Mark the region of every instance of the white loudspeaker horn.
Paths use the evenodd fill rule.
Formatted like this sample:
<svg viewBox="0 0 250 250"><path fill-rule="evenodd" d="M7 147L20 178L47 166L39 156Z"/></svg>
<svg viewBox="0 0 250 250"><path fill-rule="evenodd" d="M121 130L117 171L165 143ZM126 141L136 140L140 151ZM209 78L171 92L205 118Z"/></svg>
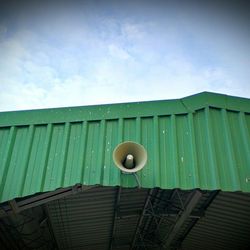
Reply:
<svg viewBox="0 0 250 250"><path fill-rule="evenodd" d="M120 144L114 149L113 154L113 160L115 164L122 172L129 173L134 173L142 169L145 165L147 161L147 152L144 147L140 144L131 141L127 141Z"/></svg>

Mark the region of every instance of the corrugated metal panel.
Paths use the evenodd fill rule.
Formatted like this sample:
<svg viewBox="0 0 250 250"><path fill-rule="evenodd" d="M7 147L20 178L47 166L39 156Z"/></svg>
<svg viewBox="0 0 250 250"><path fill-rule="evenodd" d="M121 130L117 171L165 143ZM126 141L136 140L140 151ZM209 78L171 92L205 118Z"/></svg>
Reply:
<svg viewBox="0 0 250 250"><path fill-rule="evenodd" d="M147 190L122 189L121 194L121 201L118 208L119 212L116 218L116 226L113 233L113 227L112 222L114 219L116 189L107 187L103 188L98 187L76 195L50 203L48 207L53 230L57 239L60 249L84 249L88 250L95 249L110 249L110 243L113 235L113 240L112 245L114 250L115 249L123 245L128 247L132 240L140 213L144 203L147 194ZM129 218L132 213L133 216Z"/></svg>
<svg viewBox="0 0 250 250"><path fill-rule="evenodd" d="M241 193L231 193L221 192L216 198L207 210L205 216L199 220L190 232L184 241L181 249L185 250L194 249L201 249L208 250L212 249L216 250L241 249L249 249L250 240L249 236L250 230L250 214L249 210L250 204L250 195Z"/></svg>
<svg viewBox="0 0 250 250"><path fill-rule="evenodd" d="M111 236L111 232L116 190L113 188L105 188L103 189L95 189L79 194L53 202L48 206L53 230L60 249L89 249L87 250L96 249L108 249Z"/></svg>
<svg viewBox="0 0 250 250"><path fill-rule="evenodd" d="M250 100L208 93L178 100L127 104L97 106L67 109L59 109L19 112L0 113L0 168L0 202L36 193L54 190L60 187L65 187L80 183L87 185L100 184L106 186L115 186L132 187L137 185L133 176L121 174L112 162L112 153L117 144L123 141L130 140L143 144L148 152L148 165L138 174L143 188L160 187L164 189L180 188L185 189L199 188L209 190L220 189L228 191L240 190L250 193Z"/></svg>
<svg viewBox="0 0 250 250"><path fill-rule="evenodd" d="M120 249L121 246L127 246L127 250L133 239L134 234L137 226L138 220L142 212L143 207L145 202L145 200L148 194L148 190L144 189L122 189L120 198L119 207L119 211L117 215L116 222L116 226L114 234L114 238L113 247L115 249Z"/></svg>
<svg viewBox="0 0 250 250"><path fill-rule="evenodd" d="M188 207L193 201L193 194L201 191L193 190L165 190L157 188L149 190L148 189L107 187L98 186L51 202L43 206L29 209L21 213L0 219L0 246L4 249L24 249L25 245L36 248L42 246L49 248L53 246L59 249L82 249L86 250L103 249L123 250L134 249L159 249L163 248L188 250L193 249L221 249L249 249L250 241L249 237L250 227L249 223L250 217L250 194L240 192L202 191L200 199L196 202L190 214L182 222L180 228L175 227L181 219L183 214L187 212ZM167 245L168 239L172 235L171 244ZM120 194L119 203L115 198Z"/></svg>

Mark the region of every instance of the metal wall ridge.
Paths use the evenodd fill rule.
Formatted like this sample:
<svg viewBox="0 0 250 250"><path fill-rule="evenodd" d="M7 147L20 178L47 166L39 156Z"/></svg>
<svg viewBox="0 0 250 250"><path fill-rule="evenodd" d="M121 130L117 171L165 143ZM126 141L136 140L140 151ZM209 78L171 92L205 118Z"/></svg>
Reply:
<svg viewBox="0 0 250 250"><path fill-rule="evenodd" d="M236 111L249 112L250 100L246 98L236 97L220 94L208 92L203 92L194 95L179 99L167 100L150 101L125 103L97 105L74 107L52 108L48 109L30 110L16 111L0 112L0 127L34 125L54 123L76 122L100 120L106 120L123 118L144 117L155 115L159 116L164 115L181 114L192 113L200 109L207 107L213 107Z"/></svg>

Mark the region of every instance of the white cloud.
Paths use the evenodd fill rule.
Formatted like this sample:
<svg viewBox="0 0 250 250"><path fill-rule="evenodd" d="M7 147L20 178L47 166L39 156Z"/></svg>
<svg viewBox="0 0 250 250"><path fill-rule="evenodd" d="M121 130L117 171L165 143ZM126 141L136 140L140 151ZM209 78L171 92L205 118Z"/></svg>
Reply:
<svg viewBox="0 0 250 250"><path fill-rule="evenodd" d="M0 106L2 110L15 109L26 109L67 106L74 106L96 104L135 101L162 99L177 98L207 90L228 93L235 94L232 81L223 69L213 68L202 70L196 69L193 64L180 58L181 59L170 62L163 62L162 65L153 65L146 73L143 68L141 74L137 73L143 65L137 64L128 65L118 64L114 61L107 60L102 60L95 65L89 75L74 75L65 79L61 79L51 75L49 87L45 85L40 85L33 83L21 84L10 80L4 90L0 92ZM46 68L40 68L39 75L47 75ZM134 68L135 72L131 72Z"/></svg>
<svg viewBox="0 0 250 250"><path fill-rule="evenodd" d="M112 44L108 46L109 52L111 56L119 59L124 60L129 59L131 57L128 52L124 49L113 44Z"/></svg>
<svg viewBox="0 0 250 250"><path fill-rule="evenodd" d="M149 28L150 24L151 25L153 24L148 22L147 23L143 23L143 25L141 24L137 24L129 22L125 22L122 26L121 28L122 36L126 39L134 41L140 39L144 39L142 38L146 35L145 28L145 27Z"/></svg>
<svg viewBox="0 0 250 250"><path fill-rule="evenodd" d="M101 22L97 23L91 18L92 23L83 19L74 26L74 21L70 21L69 15L65 20L62 15L52 26L47 26L51 19L41 24L41 29L20 29L0 42L1 55L0 60L0 110L9 110L81 105L133 101L177 98L203 91L212 91L241 96L250 96L250 89L248 85L249 75L247 68L250 62L246 60L241 51L230 52L231 45L227 42L226 51L221 49L223 41L216 39L220 46L213 44L214 38L209 38L206 44L206 39L209 35L198 27L190 32L186 26L183 33L179 33L178 22L172 23L158 23L154 20L140 21L128 18L100 17ZM242 61L240 66L229 61L233 56ZM7 26L0 26L0 37L8 31ZM207 64L202 61L205 54L212 62ZM228 65L233 65L235 69L231 70ZM203 49L207 46L207 50Z"/></svg>

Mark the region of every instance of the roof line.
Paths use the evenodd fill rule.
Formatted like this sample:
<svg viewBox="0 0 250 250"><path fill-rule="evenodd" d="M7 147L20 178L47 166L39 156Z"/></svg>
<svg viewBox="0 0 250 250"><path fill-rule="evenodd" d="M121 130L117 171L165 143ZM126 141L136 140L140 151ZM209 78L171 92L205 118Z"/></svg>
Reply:
<svg viewBox="0 0 250 250"><path fill-rule="evenodd" d="M250 99L230 96L222 94L207 92L203 92L179 99L151 101L127 103L111 104L87 106L73 107L57 108L33 110L20 111L0 112L0 127L17 126L36 124L39 125L53 123L78 122L108 119L130 118L137 117L145 117L157 115L186 114L204 108L208 106L236 111L250 112Z"/></svg>

